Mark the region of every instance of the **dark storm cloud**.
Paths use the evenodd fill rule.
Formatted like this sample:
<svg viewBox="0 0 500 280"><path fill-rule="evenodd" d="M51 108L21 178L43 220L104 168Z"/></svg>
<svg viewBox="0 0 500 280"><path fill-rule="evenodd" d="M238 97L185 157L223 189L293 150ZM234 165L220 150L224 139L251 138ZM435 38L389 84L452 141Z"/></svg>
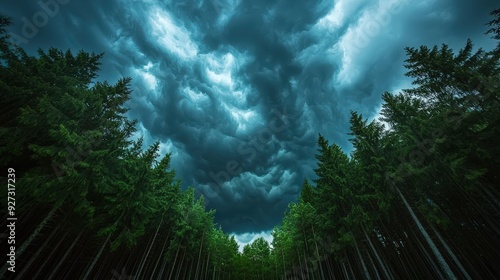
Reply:
<svg viewBox="0 0 500 280"><path fill-rule="evenodd" d="M226 231L240 234L254 232L266 235L280 221L288 203L296 199L304 178L314 179L316 140L319 132L349 152L351 148L347 137L349 110L355 110L370 118L377 116L380 105L380 95L385 91L395 91L410 85L403 75L404 47L448 43L455 49L461 48L469 36L478 46L493 47L494 43L483 35L489 12L495 8L493 1L427 1L415 3L406 0L376 1L269 1L195 0L173 1L47 1L41 3L58 3L58 11L47 17L47 23L20 45L32 52L39 47L105 52L100 79L113 81L122 76L132 76L134 93L130 103L129 117L139 119L139 134L144 136L148 145L160 139L163 153L173 152L172 164L184 185L193 185L199 194L206 195L207 207L217 209L216 220ZM37 1L20 4L11 2L3 3L2 11L13 18L12 34L22 37L25 20L33 22L33 16L44 9ZM246 234L238 240L243 243L256 237Z"/></svg>

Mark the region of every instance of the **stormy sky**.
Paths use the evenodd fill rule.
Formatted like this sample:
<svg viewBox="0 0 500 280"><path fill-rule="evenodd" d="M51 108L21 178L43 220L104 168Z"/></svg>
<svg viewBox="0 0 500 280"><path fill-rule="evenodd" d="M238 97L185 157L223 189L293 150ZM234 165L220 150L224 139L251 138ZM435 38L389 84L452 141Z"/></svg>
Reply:
<svg viewBox="0 0 500 280"><path fill-rule="evenodd" d="M410 87L410 81L404 77L404 48L446 43L457 51L470 37L477 47L492 48L495 43L484 34L491 10L498 7L493 0L431 0L425 1L391 0L378 1L368 0L311 1L279 0L186 0L172 1L134 0L88 1L66 0L42 0L38 1L1 1L0 12L12 18L13 24L9 29L13 39L30 53L51 47L100 53L105 51L99 79L114 83L121 77L132 77L133 96L129 103L129 117L139 120L137 137L144 136L146 146L160 139L162 153L172 152L172 165L184 187L194 186L198 195L205 195L208 209L216 209L216 221L225 231L236 235L242 245L259 236L264 236L270 240L269 233L281 220L289 202L295 201L305 178L314 179L316 144L318 132L348 152L352 149L348 141L349 111L358 111L368 118L376 118L381 102L380 96L385 91L395 92Z"/></svg>

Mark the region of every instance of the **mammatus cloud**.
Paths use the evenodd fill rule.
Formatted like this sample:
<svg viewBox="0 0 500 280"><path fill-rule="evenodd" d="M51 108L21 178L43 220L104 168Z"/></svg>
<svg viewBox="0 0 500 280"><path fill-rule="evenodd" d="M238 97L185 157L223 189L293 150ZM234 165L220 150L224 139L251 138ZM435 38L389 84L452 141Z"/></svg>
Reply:
<svg viewBox="0 0 500 280"><path fill-rule="evenodd" d="M492 1L435 1L413 2L405 0L369 1L288 1L284 0L264 1L196 0L174 1L85 1L42 0L28 3L5 2L1 11L12 17L15 24L10 28L13 38L30 52L51 46L66 49L105 52L100 78L112 82L123 76L132 76L134 95L129 103L129 117L139 119L137 137L144 136L147 146L160 139L162 153L173 152L172 164L184 186L193 185L199 194L206 196L207 208L217 209L216 220L225 231L233 233L243 245L254 232L269 236L269 231L280 222L288 203L296 199L304 178L314 178L317 133L337 143L348 153L351 149L347 136L349 111L355 110L370 118L377 117L383 91L394 91L408 86L409 82L403 75L404 47L447 43L455 49L462 47L468 37L478 46L493 47L494 43L483 35L489 12L495 8Z"/></svg>

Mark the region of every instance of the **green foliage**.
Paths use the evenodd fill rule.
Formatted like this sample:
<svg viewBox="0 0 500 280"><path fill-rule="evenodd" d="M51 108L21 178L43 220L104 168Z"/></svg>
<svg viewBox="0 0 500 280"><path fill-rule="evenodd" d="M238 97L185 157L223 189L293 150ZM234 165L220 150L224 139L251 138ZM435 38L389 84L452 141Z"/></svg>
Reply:
<svg viewBox="0 0 500 280"><path fill-rule="evenodd" d="M500 151L494 139L500 139L499 122L499 90L500 66L498 49L488 52L481 49L474 51L472 42L468 40L463 48L456 53L446 45L432 47L406 48L408 58L405 65L408 77L412 78L414 87L398 94L384 93L381 113L379 119L370 122L355 112L351 112L351 142L355 148L348 158L336 144L330 145L325 138L319 135L315 186L304 181L299 203L290 205L282 224L273 231L273 254L277 262L281 259L283 271L299 267L304 274L303 258L314 255L311 241L324 240L328 237L333 241L326 246L321 246L324 251L331 254L340 262L348 261L361 253L366 238L373 239L366 249L374 253L378 245L388 257L393 252L388 248L395 247L397 259L407 250L411 252L407 231L399 226L413 224L409 215L401 215L408 211L398 198L396 190L401 190L413 206L420 211L416 215L423 217L425 224L438 226L444 231L459 230L464 227L480 231L483 237L490 240L492 232L498 233L498 212L498 186L500 182L494 170L499 170ZM488 23L492 28L488 31L498 41L499 9L491 13L498 18ZM477 219L482 221L482 230L478 230ZM390 272L386 268L380 267L388 277ZM315 228L318 239L309 229Z"/></svg>

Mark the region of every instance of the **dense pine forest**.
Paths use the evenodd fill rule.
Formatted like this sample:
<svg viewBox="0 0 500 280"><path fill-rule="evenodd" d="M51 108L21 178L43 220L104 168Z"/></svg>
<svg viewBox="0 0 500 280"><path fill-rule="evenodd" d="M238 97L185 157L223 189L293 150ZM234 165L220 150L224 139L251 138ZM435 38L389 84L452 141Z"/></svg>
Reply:
<svg viewBox="0 0 500 280"><path fill-rule="evenodd" d="M318 135L316 180L305 178L298 202L290 204L281 224L274 228L272 245L261 237L239 252L237 241L214 222L215 211L206 211L203 196L197 197L193 188L183 189L170 165L171 155L160 157L159 142L144 149L142 138L135 139L136 122L127 118L125 104L133 93L130 88L131 80L125 77L114 84L97 81L102 54L62 51L54 48L31 55L12 43L6 30L11 22L8 17L0 17L0 156L4 189L1 193L3 222L15 215L15 244L8 243L10 227L3 226L0 276L6 279L497 279L500 275L500 144L500 9L494 11L485 36L491 36L499 42L494 50L475 49L470 39L461 50L453 50L446 45L430 47L407 48L406 75L412 79L414 87L397 93L384 92L380 116L370 121L355 111L350 114L350 140L355 150L348 155L337 145ZM8 204L7 180L15 190L15 204ZM14 246L15 258L11 258L10 247Z"/></svg>

